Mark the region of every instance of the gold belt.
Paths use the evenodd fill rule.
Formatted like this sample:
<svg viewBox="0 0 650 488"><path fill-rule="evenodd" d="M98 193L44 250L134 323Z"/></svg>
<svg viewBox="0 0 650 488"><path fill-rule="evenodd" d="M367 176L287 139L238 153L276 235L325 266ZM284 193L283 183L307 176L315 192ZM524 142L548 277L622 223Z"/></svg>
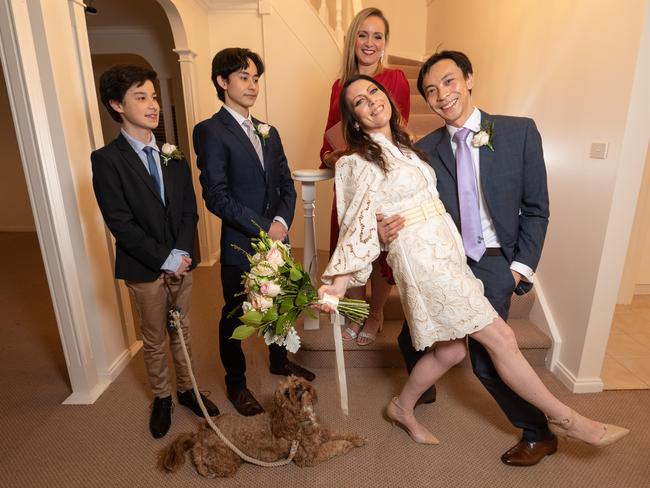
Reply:
<svg viewBox="0 0 650 488"><path fill-rule="evenodd" d="M426 220L434 216L444 215L446 212L444 205L438 197L424 202L420 204L399 213L405 220L404 226L406 227Z"/></svg>

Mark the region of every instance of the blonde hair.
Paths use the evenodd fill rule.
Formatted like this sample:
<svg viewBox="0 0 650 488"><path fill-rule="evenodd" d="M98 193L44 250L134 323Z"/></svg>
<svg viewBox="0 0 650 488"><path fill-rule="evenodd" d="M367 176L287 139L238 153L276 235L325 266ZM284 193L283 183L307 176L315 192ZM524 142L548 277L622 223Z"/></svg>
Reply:
<svg viewBox="0 0 650 488"><path fill-rule="evenodd" d="M377 17L381 19L385 26L385 42L388 43L389 35L389 25L388 21L380 9L371 7L363 9L355 16L350 25L346 34L343 52L343 62L340 82L342 86L349 78L359 73L355 51L358 33L364 21L370 17ZM383 64L380 58L377 73L383 69Z"/></svg>

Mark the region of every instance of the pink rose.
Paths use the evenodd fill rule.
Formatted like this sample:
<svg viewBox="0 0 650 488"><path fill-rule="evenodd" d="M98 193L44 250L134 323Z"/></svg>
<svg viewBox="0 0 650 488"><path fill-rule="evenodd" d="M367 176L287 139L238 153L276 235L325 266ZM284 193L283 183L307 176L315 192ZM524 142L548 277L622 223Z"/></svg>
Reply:
<svg viewBox="0 0 650 488"><path fill-rule="evenodd" d="M270 297L276 297L280 293L281 289L280 285L276 283L271 281L263 282L260 288L260 292L264 295Z"/></svg>
<svg viewBox="0 0 650 488"><path fill-rule="evenodd" d="M284 260L282 254L280 250L274 247L267 252L266 257L266 261L273 265L277 266L281 266L284 264Z"/></svg>

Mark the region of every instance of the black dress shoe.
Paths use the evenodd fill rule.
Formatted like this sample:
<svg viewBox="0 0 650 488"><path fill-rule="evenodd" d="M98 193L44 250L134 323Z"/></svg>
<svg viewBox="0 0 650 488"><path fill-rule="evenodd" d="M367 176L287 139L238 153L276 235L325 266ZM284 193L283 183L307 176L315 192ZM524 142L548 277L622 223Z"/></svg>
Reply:
<svg viewBox="0 0 650 488"><path fill-rule="evenodd" d="M197 398L193 389L182 392L178 391L177 394L178 402L182 405L187 407L191 410L198 416L203 418L204 416L197 399ZM212 402L202 393L199 394L209 416L217 416L220 412L216 405Z"/></svg>
<svg viewBox="0 0 650 488"><path fill-rule="evenodd" d="M537 464L546 456L551 455L556 452L558 443L557 437L554 435L544 440L538 441L527 441L523 439L518 443L502 455L501 459L504 464L511 466L532 466Z"/></svg>
<svg viewBox="0 0 650 488"><path fill-rule="evenodd" d="M285 375L283 376L295 375L303 378L309 381L313 381L315 378L315 374L311 372L299 365L288 360L280 367L270 367L270 373L277 375Z"/></svg>
<svg viewBox="0 0 650 488"><path fill-rule="evenodd" d="M414 407L424 404L430 404L435 402L437 393L436 386L432 385L429 389L425 391L417 401Z"/></svg>
<svg viewBox="0 0 650 488"><path fill-rule="evenodd" d="M153 437L157 439L163 437L169 430L171 423L172 400L171 395L163 398L155 397L153 402L149 425L149 427Z"/></svg>
<svg viewBox="0 0 650 488"><path fill-rule="evenodd" d="M253 416L264 412L263 408L248 389L244 387L245 388L233 391L228 388L227 394L228 398L240 414L246 416Z"/></svg>

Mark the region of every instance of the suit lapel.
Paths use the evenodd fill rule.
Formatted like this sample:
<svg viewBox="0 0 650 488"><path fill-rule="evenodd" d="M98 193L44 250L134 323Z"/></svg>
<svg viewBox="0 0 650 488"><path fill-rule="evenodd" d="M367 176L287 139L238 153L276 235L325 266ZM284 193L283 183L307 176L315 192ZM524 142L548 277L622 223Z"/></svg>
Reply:
<svg viewBox="0 0 650 488"><path fill-rule="evenodd" d="M124 159L127 163L136 173L142 180L149 190L156 196L158 201L162 204L163 203L160 197L160 190L157 188L153 179L145 167L142 161L125 138L120 134L116 142L117 145L121 152Z"/></svg>
<svg viewBox="0 0 650 488"><path fill-rule="evenodd" d="M261 163L252 143L243 129L226 109L222 107L220 111L216 114L225 126L227 128L246 150L249 156L250 163L254 165L260 173L265 176Z"/></svg>
<svg viewBox="0 0 650 488"><path fill-rule="evenodd" d="M270 146L272 134L269 131L269 136L265 139L260 136L260 142L262 146L262 152L264 160L264 170L265 176L268 181L270 167L271 167L269 154L270 154L269 148ZM254 118L255 125L258 125L262 122Z"/></svg>
<svg viewBox="0 0 650 488"><path fill-rule="evenodd" d="M452 151L451 142L449 133L446 128L442 128L444 132L438 144L437 149L438 154L444 165L447 169L456 182L456 163L455 158Z"/></svg>
<svg viewBox="0 0 650 488"><path fill-rule="evenodd" d="M175 180L171 174L171 169L170 165L173 164L171 159L167 165L163 164L161 159L161 167L163 179L164 188L165 196L165 205L167 208L172 200L173 193L175 190L174 184Z"/></svg>
<svg viewBox="0 0 650 488"><path fill-rule="evenodd" d="M491 177L494 172L495 158L495 153L485 145L479 148L479 163L481 184L486 202L489 201L489 196L493 193L487 189L490 187ZM481 111L481 126L485 126L488 123L493 121L490 115Z"/></svg>

